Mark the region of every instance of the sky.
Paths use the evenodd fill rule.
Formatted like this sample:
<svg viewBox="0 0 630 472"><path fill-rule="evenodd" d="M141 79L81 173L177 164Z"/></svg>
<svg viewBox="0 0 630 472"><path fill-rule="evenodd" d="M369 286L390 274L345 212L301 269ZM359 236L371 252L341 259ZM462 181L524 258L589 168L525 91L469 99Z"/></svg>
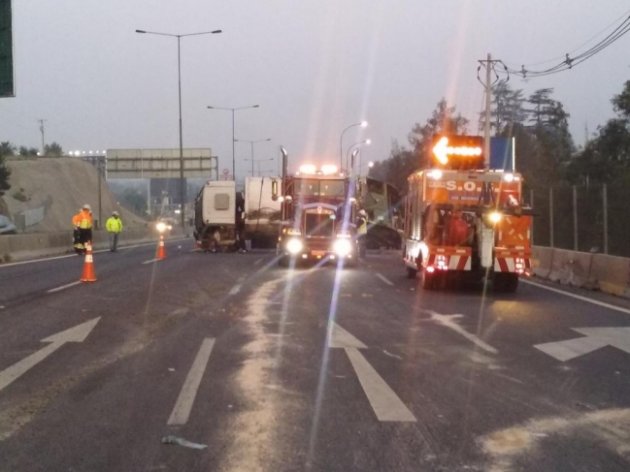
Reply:
<svg viewBox="0 0 630 472"><path fill-rule="evenodd" d="M46 144L55 141L66 151L123 148L178 148L178 116L177 38L134 32L138 29L180 35L222 29L222 33L181 38L183 147L209 147L219 158L220 170L232 168L232 112L223 110L208 110L207 106L232 108L256 105L260 107L235 111L236 172L239 179L249 172L253 146L256 169L268 174L277 172L280 145L287 149L292 170L304 162L339 163L340 151L369 138L372 145L361 147L361 163L388 158L394 139L404 146L414 123L424 124L442 97L472 122L468 132L476 135L478 115L483 105L483 88L477 79L478 62L489 54L512 67L561 60L567 52L580 51L600 38L630 13L630 2L622 0L372 0L13 0L13 15L16 97L0 99L0 141L41 148L40 119L44 119ZM536 89L551 87L570 115L570 128L577 145L614 115L610 100L630 77L630 34L570 71L535 79L510 78L510 86L529 95ZM362 120L370 122L366 128L343 129Z"/></svg>

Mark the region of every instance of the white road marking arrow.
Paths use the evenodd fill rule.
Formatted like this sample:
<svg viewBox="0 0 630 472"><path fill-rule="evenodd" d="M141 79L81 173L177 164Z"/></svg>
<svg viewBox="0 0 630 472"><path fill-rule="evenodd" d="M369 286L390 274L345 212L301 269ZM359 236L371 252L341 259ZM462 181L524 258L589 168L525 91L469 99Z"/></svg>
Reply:
<svg viewBox="0 0 630 472"><path fill-rule="evenodd" d="M587 337L576 338L563 341L546 343L534 345L534 347L551 356L560 361L564 362L589 353L606 346L611 346L630 354L630 327L608 327L604 328L571 328L575 331Z"/></svg>
<svg viewBox="0 0 630 472"><path fill-rule="evenodd" d="M416 418L358 350L368 348L365 344L334 322L329 347L344 349L353 367L361 385L379 421L386 422L417 422Z"/></svg>
<svg viewBox="0 0 630 472"><path fill-rule="evenodd" d="M0 391L1 391L33 367L45 359L65 344L69 342L83 342L87 337L100 319L100 316L91 320L43 339L42 338L41 342L51 343L50 344L36 352L21 360L1 372L0 373Z"/></svg>
<svg viewBox="0 0 630 472"><path fill-rule="evenodd" d="M440 314L431 310L424 310L431 315L431 320L454 331L467 339L485 351L493 354L497 354L498 350L481 339L477 336L464 330L454 319L463 317L463 314L454 314L450 315Z"/></svg>

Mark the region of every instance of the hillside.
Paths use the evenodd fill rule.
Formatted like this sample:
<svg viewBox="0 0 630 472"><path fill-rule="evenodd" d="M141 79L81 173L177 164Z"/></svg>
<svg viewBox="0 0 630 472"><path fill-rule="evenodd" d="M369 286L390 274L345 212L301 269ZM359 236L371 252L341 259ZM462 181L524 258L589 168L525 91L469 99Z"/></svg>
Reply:
<svg viewBox="0 0 630 472"><path fill-rule="evenodd" d="M80 159L66 157L62 158L6 159L11 172L10 181L11 187L0 200L0 212L4 206L11 217L19 227L23 226L25 232L47 232L67 230L71 229L71 218L85 202L91 205L95 219L98 218L98 173L94 166ZM146 222L120 206L104 181L101 183L101 222L103 226L107 217L115 210L119 211L126 227L146 226Z"/></svg>

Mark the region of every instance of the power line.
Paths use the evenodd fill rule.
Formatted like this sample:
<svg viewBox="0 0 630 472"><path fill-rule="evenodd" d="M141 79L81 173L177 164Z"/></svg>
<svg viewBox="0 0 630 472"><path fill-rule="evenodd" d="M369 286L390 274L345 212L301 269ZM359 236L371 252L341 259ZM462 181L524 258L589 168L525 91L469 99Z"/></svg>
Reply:
<svg viewBox="0 0 630 472"><path fill-rule="evenodd" d="M505 66L505 71L499 71L509 74L519 75L525 78L541 77L561 72L572 68L584 62L614 43L624 35L630 31L630 17L627 13L623 15L624 20L614 28L610 33L597 43L583 52L573 55L569 53L565 54L564 60L549 68L541 70L536 70L528 66L523 65L519 68Z"/></svg>

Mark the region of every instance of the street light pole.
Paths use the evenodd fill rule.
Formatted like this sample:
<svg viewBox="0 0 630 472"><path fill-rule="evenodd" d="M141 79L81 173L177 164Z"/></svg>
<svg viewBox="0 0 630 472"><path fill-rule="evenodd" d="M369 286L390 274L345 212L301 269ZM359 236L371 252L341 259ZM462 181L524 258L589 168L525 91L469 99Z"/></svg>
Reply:
<svg viewBox="0 0 630 472"><path fill-rule="evenodd" d="M366 139L366 140L353 144L349 146L346 152L347 157L353 149L356 148L360 147L364 145L370 145L371 143L371 139ZM348 168L350 172L354 171L354 161L351 162L351 167ZM348 167L348 156L346 159L346 164Z"/></svg>
<svg viewBox="0 0 630 472"><path fill-rule="evenodd" d="M368 126L368 122L364 120L363 121L351 124L342 130L340 137L339 149L341 150L339 151L340 157L340 162L339 166L340 170L342 169L343 165L343 143L342 143L345 132L354 127L359 126L363 128L367 127Z"/></svg>
<svg viewBox="0 0 630 472"><path fill-rule="evenodd" d="M271 138L264 138L266 139L255 140L251 140L235 139L232 141L237 142L245 142L250 143L250 154L252 165L251 163L251 168L252 178L254 175L254 144L257 143L263 142L267 142L271 141Z"/></svg>
<svg viewBox="0 0 630 472"><path fill-rule="evenodd" d="M236 181L235 166L235 112L241 110L261 107L257 104L253 105L238 107L220 107L207 105L207 109L223 110L227 111L231 111L232 117L232 173L234 181Z"/></svg>
<svg viewBox="0 0 630 472"><path fill-rule="evenodd" d="M215 30L197 33L181 34L175 34L142 30L136 28L135 32L142 34L151 34L155 35L173 37L177 38L177 56L178 78L178 94L179 134L179 149L180 171L180 189L181 209L180 213L182 230L186 235L185 216L185 209L187 189L184 180L184 167L183 144L183 131L182 108L181 68L181 37L211 34L220 34L223 30Z"/></svg>

